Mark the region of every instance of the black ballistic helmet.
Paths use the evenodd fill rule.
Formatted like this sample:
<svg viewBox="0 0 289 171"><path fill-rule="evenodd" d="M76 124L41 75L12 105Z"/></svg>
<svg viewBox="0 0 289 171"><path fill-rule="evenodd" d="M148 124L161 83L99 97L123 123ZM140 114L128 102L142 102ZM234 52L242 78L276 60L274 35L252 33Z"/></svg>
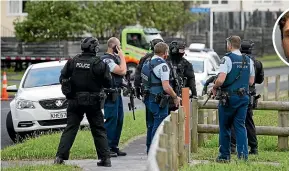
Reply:
<svg viewBox="0 0 289 171"><path fill-rule="evenodd" d="M244 40L241 42L241 46L240 51L242 53L248 54L252 54L252 50L254 46L254 42L250 40Z"/></svg>
<svg viewBox="0 0 289 171"><path fill-rule="evenodd" d="M97 38L91 37L86 37L88 38L84 38L81 42L81 49L83 52L87 52L96 53L99 51L99 42Z"/></svg>
<svg viewBox="0 0 289 171"><path fill-rule="evenodd" d="M175 55L173 54L178 54L180 49L185 49L186 45L184 41L172 41L169 46L169 50L170 54Z"/></svg>
<svg viewBox="0 0 289 171"><path fill-rule="evenodd" d="M157 43L161 42L165 42L161 39L154 39L150 42L151 48L151 50L154 51L154 47Z"/></svg>

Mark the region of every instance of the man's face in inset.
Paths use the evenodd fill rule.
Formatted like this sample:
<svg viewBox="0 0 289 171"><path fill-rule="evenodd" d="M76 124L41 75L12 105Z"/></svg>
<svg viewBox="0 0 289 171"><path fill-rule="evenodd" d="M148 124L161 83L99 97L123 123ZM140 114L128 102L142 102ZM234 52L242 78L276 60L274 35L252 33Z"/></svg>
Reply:
<svg viewBox="0 0 289 171"><path fill-rule="evenodd" d="M287 19L283 29L282 31L283 35L282 45L283 47L285 56L289 62L289 19Z"/></svg>

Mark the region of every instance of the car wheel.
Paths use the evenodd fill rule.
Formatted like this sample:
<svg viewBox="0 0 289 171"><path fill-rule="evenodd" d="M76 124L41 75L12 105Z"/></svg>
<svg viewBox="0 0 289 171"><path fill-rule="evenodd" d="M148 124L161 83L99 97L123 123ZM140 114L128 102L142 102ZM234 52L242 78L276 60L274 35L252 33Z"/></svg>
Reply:
<svg viewBox="0 0 289 171"><path fill-rule="evenodd" d="M6 128L9 136L13 142L16 142L17 136L17 134L14 129L13 124L12 118L11 111L7 114L6 121Z"/></svg>
<svg viewBox="0 0 289 171"><path fill-rule="evenodd" d="M13 124L11 111L7 114L6 121L6 128L9 136L14 143L21 142L24 140L27 135L26 133L19 133L15 132Z"/></svg>
<svg viewBox="0 0 289 171"><path fill-rule="evenodd" d="M131 76L130 74L130 79L133 80L134 78L137 66L137 64L133 63L127 63L127 70L131 70L132 72Z"/></svg>

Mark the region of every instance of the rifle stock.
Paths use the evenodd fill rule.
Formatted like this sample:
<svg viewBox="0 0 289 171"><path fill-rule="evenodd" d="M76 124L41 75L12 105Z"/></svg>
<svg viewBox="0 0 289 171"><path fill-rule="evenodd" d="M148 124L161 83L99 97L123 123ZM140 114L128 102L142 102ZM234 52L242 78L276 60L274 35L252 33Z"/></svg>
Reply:
<svg viewBox="0 0 289 171"><path fill-rule="evenodd" d="M128 83L127 84L127 90L129 94L130 103L129 101L128 106L130 112L132 109L133 113L133 118L135 121L135 109L134 98L136 94L135 92L135 88L133 87L130 79L130 74L133 72L130 70L128 70L125 76L126 79Z"/></svg>

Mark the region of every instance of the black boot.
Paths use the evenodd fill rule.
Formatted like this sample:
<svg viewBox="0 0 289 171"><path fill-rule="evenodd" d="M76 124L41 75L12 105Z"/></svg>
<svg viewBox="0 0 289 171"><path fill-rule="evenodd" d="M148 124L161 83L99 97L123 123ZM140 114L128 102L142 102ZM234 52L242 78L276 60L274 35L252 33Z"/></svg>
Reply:
<svg viewBox="0 0 289 171"><path fill-rule="evenodd" d="M251 148L250 152L249 153L249 154L254 155L258 155L258 149L256 148Z"/></svg>
<svg viewBox="0 0 289 171"><path fill-rule="evenodd" d="M55 161L54 159L54 164L64 164L64 160L62 158L58 157L56 157Z"/></svg>
<svg viewBox="0 0 289 171"><path fill-rule="evenodd" d="M110 167L111 167L111 162L110 158L105 158L107 159L101 159L98 163L97 161L97 166Z"/></svg>
<svg viewBox="0 0 289 171"><path fill-rule="evenodd" d="M117 153L111 150L110 151L110 157L117 157L119 155Z"/></svg>
<svg viewBox="0 0 289 171"><path fill-rule="evenodd" d="M117 155L118 156L126 156L128 154L124 152L119 150L120 149L112 149L111 151L115 152Z"/></svg>

